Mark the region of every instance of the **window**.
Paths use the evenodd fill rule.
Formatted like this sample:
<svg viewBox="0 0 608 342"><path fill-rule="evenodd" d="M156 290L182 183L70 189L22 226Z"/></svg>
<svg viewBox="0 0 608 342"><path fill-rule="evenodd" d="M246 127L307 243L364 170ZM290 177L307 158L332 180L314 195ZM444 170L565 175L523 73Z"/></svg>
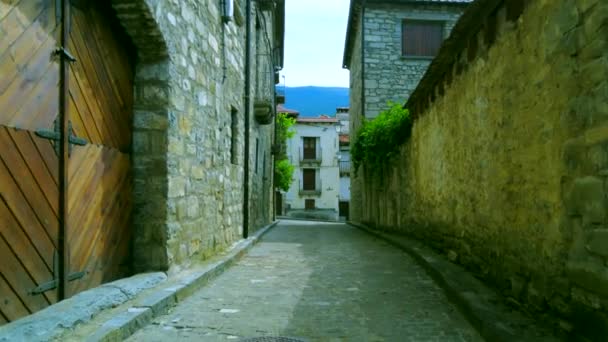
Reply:
<svg viewBox="0 0 608 342"><path fill-rule="evenodd" d="M302 170L303 174L303 188L302 190L308 191L312 191L316 190L316 174L315 169L304 169Z"/></svg>
<svg viewBox="0 0 608 342"><path fill-rule="evenodd" d="M303 159L309 159L313 160L316 159L316 138L314 137L303 137Z"/></svg>
<svg viewBox="0 0 608 342"><path fill-rule="evenodd" d="M438 52L443 40L443 22L437 21L416 21L404 20L402 24L402 52L403 56L430 57L434 57Z"/></svg>
<svg viewBox="0 0 608 342"><path fill-rule="evenodd" d="M230 147L231 159L231 163L235 165L238 164L237 146L238 136L238 111L232 106L231 113L231 143Z"/></svg>
<svg viewBox="0 0 608 342"><path fill-rule="evenodd" d="M255 158L255 171L256 175L258 173L259 157L259 138L256 138Z"/></svg>
<svg viewBox="0 0 608 342"><path fill-rule="evenodd" d="M305 209L308 210L315 209L315 200L313 199L305 199Z"/></svg>

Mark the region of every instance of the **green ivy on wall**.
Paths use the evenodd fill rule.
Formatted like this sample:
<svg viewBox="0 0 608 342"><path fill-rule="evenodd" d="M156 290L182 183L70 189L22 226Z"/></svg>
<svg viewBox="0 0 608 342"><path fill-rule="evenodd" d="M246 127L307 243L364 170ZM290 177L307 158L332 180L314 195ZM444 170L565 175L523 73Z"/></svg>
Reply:
<svg viewBox="0 0 608 342"><path fill-rule="evenodd" d="M355 137L353 146L351 148L351 154L355 169L356 171L360 165L364 163L373 169L377 169L381 168L388 163L393 156L398 153L400 147L411 136L412 122L408 110L402 108L401 104L389 102L388 105L389 108L383 111L375 118L368 121L364 119L362 126L357 133Z"/></svg>

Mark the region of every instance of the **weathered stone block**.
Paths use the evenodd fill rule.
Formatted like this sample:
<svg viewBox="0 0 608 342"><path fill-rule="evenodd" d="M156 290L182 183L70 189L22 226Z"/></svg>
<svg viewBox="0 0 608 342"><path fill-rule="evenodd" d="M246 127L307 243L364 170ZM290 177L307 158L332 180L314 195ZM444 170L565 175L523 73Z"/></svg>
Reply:
<svg viewBox="0 0 608 342"><path fill-rule="evenodd" d="M145 153L147 152L149 147L148 144L148 136L147 132L138 131L134 131L133 134L132 149L134 153Z"/></svg>
<svg viewBox="0 0 608 342"><path fill-rule="evenodd" d="M600 255L604 257L608 257L608 229L595 229L587 232L587 243L586 248L591 252Z"/></svg>
<svg viewBox="0 0 608 342"><path fill-rule="evenodd" d="M580 82L581 86L587 89L593 88L603 82L608 78L608 56L607 57L594 59L586 63L581 69L580 78Z"/></svg>
<svg viewBox="0 0 608 342"><path fill-rule="evenodd" d="M162 131L152 130L147 132L149 144L149 150L150 154L155 155L161 155L166 153L167 149L167 137L166 132Z"/></svg>
<svg viewBox="0 0 608 342"><path fill-rule="evenodd" d="M168 181L168 197L170 198L181 197L185 195L186 191L186 179L183 177L170 177Z"/></svg>
<svg viewBox="0 0 608 342"><path fill-rule="evenodd" d="M134 111L133 126L135 128L161 130L165 130L168 126L167 113L160 113L145 111Z"/></svg>
<svg viewBox="0 0 608 342"><path fill-rule="evenodd" d="M160 108L167 104L169 98L168 93L168 88L163 84L158 85L151 83L145 83L140 86L140 89L142 98L142 102L146 102L149 106L152 105L157 106Z"/></svg>
<svg viewBox="0 0 608 342"><path fill-rule="evenodd" d="M586 17L583 24L584 29L587 36L590 40L594 38L598 35L598 31L600 27L608 24L608 6L605 2L594 7Z"/></svg>
<svg viewBox="0 0 608 342"><path fill-rule="evenodd" d="M579 262L569 262L566 266L566 271L569 278L573 283L593 293L596 293L602 296L608 296L608 268L598 263L578 261Z"/></svg>
<svg viewBox="0 0 608 342"><path fill-rule="evenodd" d="M607 40L603 37L597 37L590 42L589 42L580 50L579 54L580 60L584 62L599 58L605 55L607 47Z"/></svg>
<svg viewBox="0 0 608 342"><path fill-rule="evenodd" d="M602 179L595 177L583 177L575 180L572 188L566 198L566 207L570 215L581 215L583 218L583 225L594 224L600 224L604 222L606 218L607 210L604 188Z"/></svg>

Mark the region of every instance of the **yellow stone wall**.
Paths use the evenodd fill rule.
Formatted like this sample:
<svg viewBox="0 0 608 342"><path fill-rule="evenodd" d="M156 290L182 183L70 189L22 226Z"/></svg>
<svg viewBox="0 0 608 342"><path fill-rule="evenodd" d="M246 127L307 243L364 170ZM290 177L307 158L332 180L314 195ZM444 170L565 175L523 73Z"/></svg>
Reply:
<svg viewBox="0 0 608 342"><path fill-rule="evenodd" d="M385 229L407 232L452 255L461 263L484 277L507 295L537 310L551 309L562 316L594 323L595 332L606 332L608 319L602 312L608 312L608 229L606 193L608 166L608 3L600 0L532 0L516 22L506 21L506 9L498 10L498 33L495 43L488 48L482 44L461 75L455 75L441 95L415 121L412 138L402 149L400 157L385 170L365 170L363 222ZM483 42L484 31L478 35Z"/></svg>

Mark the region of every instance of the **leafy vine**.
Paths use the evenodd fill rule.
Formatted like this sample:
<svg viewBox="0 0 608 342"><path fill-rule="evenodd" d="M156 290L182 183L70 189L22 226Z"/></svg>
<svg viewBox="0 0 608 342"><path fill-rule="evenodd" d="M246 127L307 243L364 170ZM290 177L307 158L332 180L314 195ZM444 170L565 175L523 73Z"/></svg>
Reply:
<svg viewBox="0 0 608 342"><path fill-rule="evenodd" d="M406 142L411 135L412 127L412 122L408 110L403 108L401 104L389 102L388 104L389 108L383 111L375 118L369 121L364 120L362 126L357 133L355 137L353 146L351 148L351 154L355 169L356 171L361 164L365 164L375 170L382 168L390 161L393 156L397 154L401 145Z"/></svg>

